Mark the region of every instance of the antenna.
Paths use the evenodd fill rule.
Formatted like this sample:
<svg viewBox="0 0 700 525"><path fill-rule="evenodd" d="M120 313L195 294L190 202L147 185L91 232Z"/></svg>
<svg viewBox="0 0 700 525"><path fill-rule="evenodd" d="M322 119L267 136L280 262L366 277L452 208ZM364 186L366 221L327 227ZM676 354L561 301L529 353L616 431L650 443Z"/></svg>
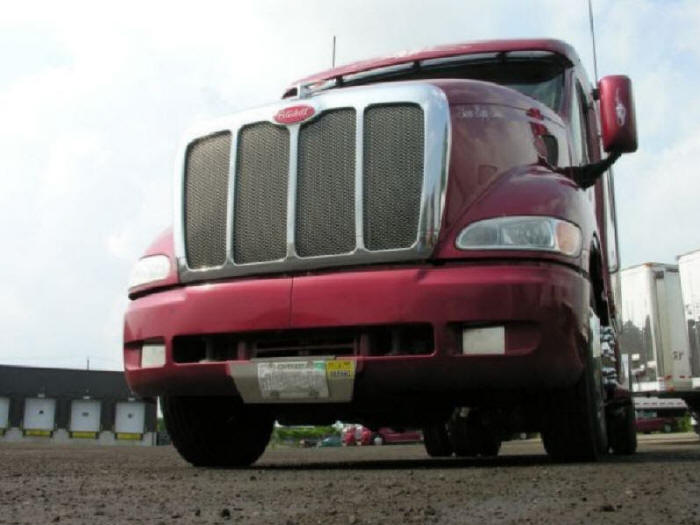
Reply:
<svg viewBox="0 0 700 525"><path fill-rule="evenodd" d="M598 78L596 47L595 39L594 24L592 6L592 0L588 0L589 19L590 29L592 41L593 54L594 72L594 80L597 84Z"/></svg>
<svg viewBox="0 0 700 525"><path fill-rule="evenodd" d="M332 46L332 68L335 68L336 56L336 37L337 36L333 35Z"/></svg>

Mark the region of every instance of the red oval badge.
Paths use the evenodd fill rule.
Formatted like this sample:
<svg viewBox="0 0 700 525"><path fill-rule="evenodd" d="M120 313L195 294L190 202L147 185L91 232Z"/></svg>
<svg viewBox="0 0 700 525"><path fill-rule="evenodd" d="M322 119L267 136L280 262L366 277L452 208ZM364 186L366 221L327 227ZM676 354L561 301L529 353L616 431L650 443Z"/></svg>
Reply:
<svg viewBox="0 0 700 525"><path fill-rule="evenodd" d="M282 109L274 116L274 120L282 124L294 124L306 120L314 115L315 111L313 107L306 105L297 105Z"/></svg>

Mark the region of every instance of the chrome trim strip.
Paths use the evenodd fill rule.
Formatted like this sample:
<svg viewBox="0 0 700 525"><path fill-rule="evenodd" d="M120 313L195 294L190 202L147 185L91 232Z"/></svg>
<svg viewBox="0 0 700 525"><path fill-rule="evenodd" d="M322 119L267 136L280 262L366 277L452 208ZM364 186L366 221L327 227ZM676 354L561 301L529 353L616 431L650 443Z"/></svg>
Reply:
<svg viewBox="0 0 700 525"><path fill-rule="evenodd" d="M300 124L289 126L290 137L289 135L290 144L288 180L287 201L287 225L286 234L287 248L286 253L288 259L297 257L295 245L296 233L296 211L298 184L297 165L298 167L298 147Z"/></svg>
<svg viewBox="0 0 700 525"><path fill-rule="evenodd" d="M354 251L344 254L301 257L296 253L294 242L295 235L298 138L300 124L289 125L290 137L290 159L288 189L287 257L279 260L242 264L233 262L232 233L227 240L227 261L223 267L193 270L187 266L184 241L184 174L187 146L194 140L213 133L228 130L232 133L230 187L227 232L232 231L235 179L235 163L239 130L245 125L263 121L281 126L272 119L278 111L290 105L290 100L285 100L263 107L245 111L195 127L187 134L179 149L176 165L174 234L175 240L175 252L181 282L190 282L219 279L256 274L265 274L313 269L337 266L406 261L426 259L431 255L437 241L444 207L451 137L449 104L443 91L431 84L422 82L402 82L326 91L312 95L304 101L313 107L317 119L324 111L336 108L349 107L356 109L356 127L355 218L357 242ZM364 111L369 106L377 104L398 104L417 103L424 111L424 176L417 237L412 247L377 251L370 251L365 248L363 238L363 175Z"/></svg>
<svg viewBox="0 0 700 525"><path fill-rule="evenodd" d="M231 144L228 187L226 236L226 264L233 264L233 251L234 211L236 180L237 160L238 162L237 154L240 129L231 131Z"/></svg>
<svg viewBox="0 0 700 525"><path fill-rule="evenodd" d="M190 141L183 139L178 146L175 160L173 173L174 177L173 190L173 208L174 212L173 223L173 236L174 250L178 271L182 265L180 261L184 261L186 255L184 243L185 231L184 222L185 218L184 213L184 192L187 147Z"/></svg>
<svg viewBox="0 0 700 525"><path fill-rule="evenodd" d="M364 169L364 115L366 108L364 105L356 108L355 163L355 205L354 209L355 217L355 226L356 250L365 251L364 236L364 194L363 189L364 185L363 181Z"/></svg>

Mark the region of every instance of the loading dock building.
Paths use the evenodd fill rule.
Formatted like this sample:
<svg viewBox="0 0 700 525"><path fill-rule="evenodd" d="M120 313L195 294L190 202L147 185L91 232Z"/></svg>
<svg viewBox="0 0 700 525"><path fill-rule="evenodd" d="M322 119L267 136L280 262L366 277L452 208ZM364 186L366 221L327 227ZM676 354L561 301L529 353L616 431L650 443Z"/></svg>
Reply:
<svg viewBox="0 0 700 525"><path fill-rule="evenodd" d="M0 441L39 441L43 442L148 445L156 445L157 407L155 399L138 398L129 390L122 372L85 370L40 368L0 365Z"/></svg>

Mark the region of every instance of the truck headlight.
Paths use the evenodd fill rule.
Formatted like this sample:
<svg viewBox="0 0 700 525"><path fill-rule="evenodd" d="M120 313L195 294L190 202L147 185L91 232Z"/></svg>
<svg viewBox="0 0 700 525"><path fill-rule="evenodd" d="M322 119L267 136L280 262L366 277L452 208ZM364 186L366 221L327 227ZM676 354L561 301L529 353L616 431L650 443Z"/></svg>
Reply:
<svg viewBox="0 0 700 525"><path fill-rule="evenodd" d="M511 216L484 220L473 223L461 231L457 238L456 243L457 248L465 250L489 250L493 249L508 250L537 250L557 252L570 256L577 256L581 251L582 237L580 229L572 223L551 217L533 216Z"/></svg>
<svg viewBox="0 0 700 525"><path fill-rule="evenodd" d="M139 286L149 283L159 281L165 279L170 274L170 262L168 257L164 255L154 255L141 258L134 266L132 270L129 282L129 288L133 288Z"/></svg>

